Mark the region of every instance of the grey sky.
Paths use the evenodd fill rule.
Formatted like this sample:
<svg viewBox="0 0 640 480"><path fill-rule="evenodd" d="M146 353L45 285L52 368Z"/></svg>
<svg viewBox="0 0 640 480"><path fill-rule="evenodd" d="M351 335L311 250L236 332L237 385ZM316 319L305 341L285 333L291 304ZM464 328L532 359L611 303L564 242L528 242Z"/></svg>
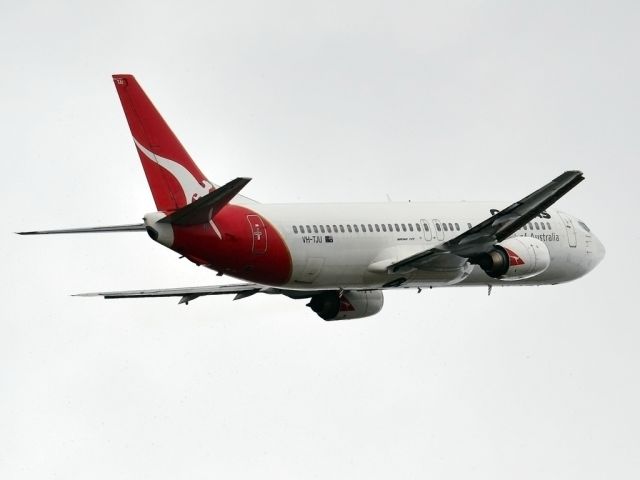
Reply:
<svg viewBox="0 0 640 480"><path fill-rule="evenodd" d="M2 300L0 304L0 478L425 478L637 478L640 473L637 289L640 128L638 2L335 2L101 2L5 2L0 11L0 113L2 121L4 231L0 233ZM207 176L220 184L243 174L254 178L245 193L264 202L331 201L428 200L516 200L567 169L582 169L587 179L557 204L585 220L607 247L607 258L593 273L574 283L556 287L493 289L454 289L388 293L384 310L373 318L325 324L301 303L264 295L233 303L229 298L203 298L184 308L173 300L109 301L68 297L72 293L99 290L212 284L221 280L138 234L21 239L10 232L26 229L136 222L154 206L109 75L133 72Z"/></svg>

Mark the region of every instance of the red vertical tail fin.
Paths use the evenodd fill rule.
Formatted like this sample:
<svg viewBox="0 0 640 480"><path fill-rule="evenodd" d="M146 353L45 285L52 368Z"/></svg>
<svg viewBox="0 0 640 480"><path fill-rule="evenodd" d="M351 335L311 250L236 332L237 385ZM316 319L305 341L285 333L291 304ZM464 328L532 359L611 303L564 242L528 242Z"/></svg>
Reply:
<svg viewBox="0 0 640 480"><path fill-rule="evenodd" d="M113 79L151 190L158 211L171 211L185 206L214 190L214 186L204 176L132 75L116 74Z"/></svg>

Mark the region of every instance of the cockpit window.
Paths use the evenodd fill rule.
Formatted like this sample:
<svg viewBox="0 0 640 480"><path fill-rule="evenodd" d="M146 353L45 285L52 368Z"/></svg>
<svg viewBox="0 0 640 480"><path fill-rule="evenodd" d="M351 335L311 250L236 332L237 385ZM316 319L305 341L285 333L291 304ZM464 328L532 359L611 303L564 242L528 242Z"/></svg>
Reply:
<svg viewBox="0 0 640 480"><path fill-rule="evenodd" d="M590 230L588 226L583 222L579 220L578 223L582 229L583 228L586 232L590 232Z"/></svg>

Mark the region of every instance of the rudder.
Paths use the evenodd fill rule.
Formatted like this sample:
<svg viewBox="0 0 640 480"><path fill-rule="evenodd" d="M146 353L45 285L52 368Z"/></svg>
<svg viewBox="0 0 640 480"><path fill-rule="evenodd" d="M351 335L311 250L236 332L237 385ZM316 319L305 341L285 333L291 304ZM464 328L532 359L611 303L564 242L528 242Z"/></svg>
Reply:
<svg viewBox="0 0 640 480"><path fill-rule="evenodd" d="M119 97L158 211L172 211L185 206L214 190L213 186L202 173L140 86L133 75L125 74L117 74L112 76Z"/></svg>

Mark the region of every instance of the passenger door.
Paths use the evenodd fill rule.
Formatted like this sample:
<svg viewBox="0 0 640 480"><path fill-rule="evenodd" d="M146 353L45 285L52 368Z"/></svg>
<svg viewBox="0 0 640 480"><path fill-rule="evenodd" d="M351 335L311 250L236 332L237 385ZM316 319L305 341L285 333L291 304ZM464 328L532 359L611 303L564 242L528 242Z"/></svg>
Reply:
<svg viewBox="0 0 640 480"><path fill-rule="evenodd" d="M260 216L254 214L250 215L247 215L247 220L251 226L252 242L252 254L265 254L267 250L267 245L268 241L267 236L267 232L263 221Z"/></svg>
<svg viewBox="0 0 640 480"><path fill-rule="evenodd" d="M575 229L572 222L571 218L566 215L560 212L559 215L562 220L565 227L566 232L569 246L575 248L577 245L577 238Z"/></svg>

